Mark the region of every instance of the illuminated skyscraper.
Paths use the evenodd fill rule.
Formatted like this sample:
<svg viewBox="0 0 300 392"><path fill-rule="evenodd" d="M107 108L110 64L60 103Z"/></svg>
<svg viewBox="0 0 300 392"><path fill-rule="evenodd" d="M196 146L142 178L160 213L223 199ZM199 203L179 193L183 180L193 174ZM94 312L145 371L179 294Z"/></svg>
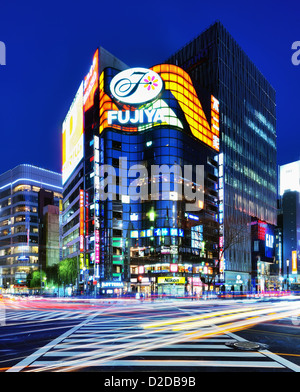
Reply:
<svg viewBox="0 0 300 392"><path fill-rule="evenodd" d="M131 291L165 293L175 295L199 293L206 289L205 283L214 275L218 262L218 201L219 105L217 99L192 82L188 73L175 65L163 64L148 68L129 68L111 56L110 61L102 62L102 48L96 51L91 69L80 88L63 125L63 163L64 193L62 218L63 232L63 257L77 257L80 271L79 288L90 292L96 290L105 294ZM102 197L106 187L111 187L113 196L106 199ZM132 194L139 187L141 195ZM105 165L111 169L107 177ZM166 191L165 184L171 186Z"/></svg>
<svg viewBox="0 0 300 392"><path fill-rule="evenodd" d="M253 240L250 227L259 221L271 228L276 224L277 192L275 91L221 24L216 23L163 63L149 68L130 68L101 48L96 50L91 68L81 84L63 125L63 172L64 194L62 218L63 244L64 257L77 256L79 264L81 285L87 290L96 289L103 293L135 290L149 292L180 294L196 291L200 293L207 288L206 283L218 272L215 282L231 288L246 290L256 286L256 276L251 276L252 270L257 270L257 262L252 257ZM203 199L199 201L200 211L190 212L188 198L177 200L178 192L173 187L168 199L154 200L152 186L158 182L168 182L168 175L147 176L143 172L137 181L136 165L141 165L149 171L154 165L193 166L190 189L202 189L195 177L197 164L204 167ZM153 197L137 200L129 198L130 177L136 180L134 185ZM114 197L102 201L100 195L104 189L110 189ZM185 184L187 175L181 173L179 184ZM165 193L161 185L157 192L161 198ZM262 240L272 243L268 237ZM109 165L109 174L104 166Z"/></svg>
<svg viewBox="0 0 300 392"><path fill-rule="evenodd" d="M257 269L257 265L251 265L251 247L253 243L250 233L251 221L259 220L267 224L276 225L277 191L276 146L276 114L275 91L267 80L220 22L217 22L173 55L166 61L178 65L188 72L194 82L199 84L209 90L220 101L220 152L223 156L224 174L224 210L220 212L224 215L224 240L223 244L226 248L225 253L225 280L227 289L234 285L237 290L241 287L250 289L251 269ZM246 232L239 241L231 241L233 226Z"/></svg>
<svg viewBox="0 0 300 392"><path fill-rule="evenodd" d="M51 203L57 206L62 196L62 191L61 174L30 165L22 164L0 175L0 283L1 287L13 291L24 290L27 285L27 278L28 274L35 270L40 270L41 266L41 261L39 258L39 236L40 238L39 225L41 216L39 210L43 211L43 206L49 204L50 202L45 199L41 200L40 194L44 192L51 194Z"/></svg>

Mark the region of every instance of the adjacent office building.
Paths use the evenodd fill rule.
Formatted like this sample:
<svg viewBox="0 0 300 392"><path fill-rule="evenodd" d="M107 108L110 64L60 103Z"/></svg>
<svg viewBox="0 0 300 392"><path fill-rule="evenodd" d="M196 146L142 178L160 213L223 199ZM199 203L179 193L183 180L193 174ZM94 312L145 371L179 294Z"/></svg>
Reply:
<svg viewBox="0 0 300 392"><path fill-rule="evenodd" d="M1 287L12 292L20 290L26 289L27 279L28 274L35 270L42 269L41 262L39 258L40 246L40 220L41 216L38 211L50 202L47 197L41 197L41 193L47 192L51 194L51 199L54 205L58 205L58 201L62 198L61 174L30 165L22 164L0 175L0 283Z"/></svg>
<svg viewBox="0 0 300 392"><path fill-rule="evenodd" d="M91 67L80 86L63 124L63 186L62 231L63 257L77 257L80 270L80 283L85 290L92 286L103 293L134 291L175 294L199 293L208 288L207 283L212 279L227 289L246 290L257 287L257 274L252 276L252 269L258 269L257 257L253 259L253 241L251 226L259 221L271 228L276 224L277 194L275 91L221 24L216 23L164 62L149 68L131 68L100 47L96 50ZM271 252L258 255L261 262L272 262ZM263 237L264 242L272 243L269 238ZM170 184L170 189L166 190L164 184ZM152 173L153 167L160 171Z"/></svg>
<svg viewBox="0 0 300 392"><path fill-rule="evenodd" d="M277 255L279 270L279 278L281 281L283 289L293 288L293 286L299 290L300 284L299 258L300 244L300 169L300 161L296 161L280 166L279 169L279 197L278 224Z"/></svg>
<svg viewBox="0 0 300 392"><path fill-rule="evenodd" d="M222 219L224 223L224 236L223 243L225 250L224 262L226 288L247 289L256 288L258 284L256 276L251 274L252 269L257 270L257 264L253 259L252 251L254 243L257 239L251 237L251 223L260 221L271 228L276 224L277 208L276 130L275 91L268 81L253 63L221 23L217 22L173 55L166 61L178 65L188 72L193 81L208 89L220 101L220 152L223 156L224 178L224 207ZM236 235L229 227L235 227L236 232L245 231L238 242L230 240Z"/></svg>
<svg viewBox="0 0 300 392"><path fill-rule="evenodd" d="M60 243L60 214L56 196L55 196L53 191L42 189L39 192L38 202L39 208L39 263L43 270L46 270L46 267L52 266L59 263L61 258ZM61 202L62 195L59 199Z"/></svg>

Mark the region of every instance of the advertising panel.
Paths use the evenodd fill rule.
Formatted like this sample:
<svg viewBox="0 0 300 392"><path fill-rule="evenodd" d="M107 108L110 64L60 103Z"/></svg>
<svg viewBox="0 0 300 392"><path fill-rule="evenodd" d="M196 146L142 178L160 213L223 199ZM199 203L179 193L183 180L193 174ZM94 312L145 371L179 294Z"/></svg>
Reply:
<svg viewBox="0 0 300 392"><path fill-rule="evenodd" d="M265 233L265 256L269 258L271 258L274 256L275 246L275 236L273 228L271 228L268 224Z"/></svg>
<svg viewBox="0 0 300 392"><path fill-rule="evenodd" d="M280 186L279 193L280 191L280 196L282 196L286 190L295 191L300 192L300 186L299 182L300 172L300 160L293 162L280 166Z"/></svg>
<svg viewBox="0 0 300 392"><path fill-rule="evenodd" d="M64 184L83 157L83 81L78 90L74 100L66 117L63 123L62 136L63 141L62 144L63 153L62 162L62 179Z"/></svg>
<svg viewBox="0 0 300 392"><path fill-rule="evenodd" d="M99 231L100 225L100 219L99 214L100 216L99 194L99 144L99 138L98 136L94 136L94 166L95 170L94 193L94 197L95 207L94 211L95 231L95 263L97 266L100 262L100 229Z"/></svg>
<svg viewBox="0 0 300 392"><path fill-rule="evenodd" d="M109 75L112 79L108 86L105 72L101 73L99 80L100 112L100 133L107 127L129 132L136 132L162 125L173 126L184 130L183 122L178 117L185 119L192 135L215 150L219 152L219 101L211 95L211 125L208 121L190 77L183 69L171 64L161 64L149 69L141 68L133 68L120 72L116 76Z"/></svg>
<svg viewBox="0 0 300 392"><path fill-rule="evenodd" d="M79 210L80 208L80 225L79 229L80 233L80 252L83 252L84 250L84 190L82 189L81 190L80 188Z"/></svg>
<svg viewBox="0 0 300 392"><path fill-rule="evenodd" d="M89 72L84 79L84 86L83 99L84 111L86 111L91 107L93 106L94 102L94 95L96 90L98 86L99 73L98 69L99 61L99 50L97 49L95 53L93 58L93 62Z"/></svg>
<svg viewBox="0 0 300 392"><path fill-rule="evenodd" d="M158 277L157 282L159 284L185 284L185 277Z"/></svg>
<svg viewBox="0 0 300 392"><path fill-rule="evenodd" d="M292 251L292 274L297 274L297 251Z"/></svg>

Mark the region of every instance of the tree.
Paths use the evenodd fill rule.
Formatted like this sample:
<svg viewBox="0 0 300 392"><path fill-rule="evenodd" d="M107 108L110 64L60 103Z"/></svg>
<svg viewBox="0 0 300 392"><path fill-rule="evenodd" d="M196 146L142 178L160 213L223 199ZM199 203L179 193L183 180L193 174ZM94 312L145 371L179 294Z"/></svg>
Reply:
<svg viewBox="0 0 300 392"><path fill-rule="evenodd" d="M223 246L219 252L217 264L212 267L213 273L209 276L205 282L209 287L215 284L215 279L219 272L220 267L220 263L223 258L226 251L230 249L235 247L236 245L245 243L251 236L249 222L247 218L244 214L240 214L234 217L232 216L228 217L225 219L220 231L223 235Z"/></svg>
<svg viewBox="0 0 300 392"><path fill-rule="evenodd" d="M62 260L59 264L58 271L58 276L60 281L64 283L64 285L75 284L77 277L78 272L77 269L77 259L78 258L74 257L73 258L67 259Z"/></svg>
<svg viewBox="0 0 300 392"><path fill-rule="evenodd" d="M41 287L41 282L46 276L45 272L44 271L36 270L28 274L27 279L27 284L29 288L33 288L40 289Z"/></svg>
<svg viewBox="0 0 300 392"><path fill-rule="evenodd" d="M59 273L59 264L57 263L50 266L47 266L46 269L47 282L53 286L57 285L58 287L61 283Z"/></svg>

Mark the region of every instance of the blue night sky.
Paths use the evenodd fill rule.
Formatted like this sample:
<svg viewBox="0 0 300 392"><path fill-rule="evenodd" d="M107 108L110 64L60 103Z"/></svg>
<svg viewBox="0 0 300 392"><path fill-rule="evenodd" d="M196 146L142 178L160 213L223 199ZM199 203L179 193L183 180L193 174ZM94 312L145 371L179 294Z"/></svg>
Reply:
<svg viewBox="0 0 300 392"><path fill-rule="evenodd" d="M179 2L169 1L120 1L94 0L78 1L52 0L51 2L14 0L2 2L0 9L0 40L6 44L6 66L0 66L0 128L1 132L0 155L0 173L10 169L21 163L28 163L55 171L61 172L61 125L82 79L88 71L96 48L102 46L130 66L142 66L149 67L163 61L217 20L222 23L277 91L277 101L278 165L300 159L299 139L300 83L300 66L293 66L291 59L292 53L291 46L294 41L300 41L300 1L265 0L237 1L197 1L187 0Z"/></svg>

